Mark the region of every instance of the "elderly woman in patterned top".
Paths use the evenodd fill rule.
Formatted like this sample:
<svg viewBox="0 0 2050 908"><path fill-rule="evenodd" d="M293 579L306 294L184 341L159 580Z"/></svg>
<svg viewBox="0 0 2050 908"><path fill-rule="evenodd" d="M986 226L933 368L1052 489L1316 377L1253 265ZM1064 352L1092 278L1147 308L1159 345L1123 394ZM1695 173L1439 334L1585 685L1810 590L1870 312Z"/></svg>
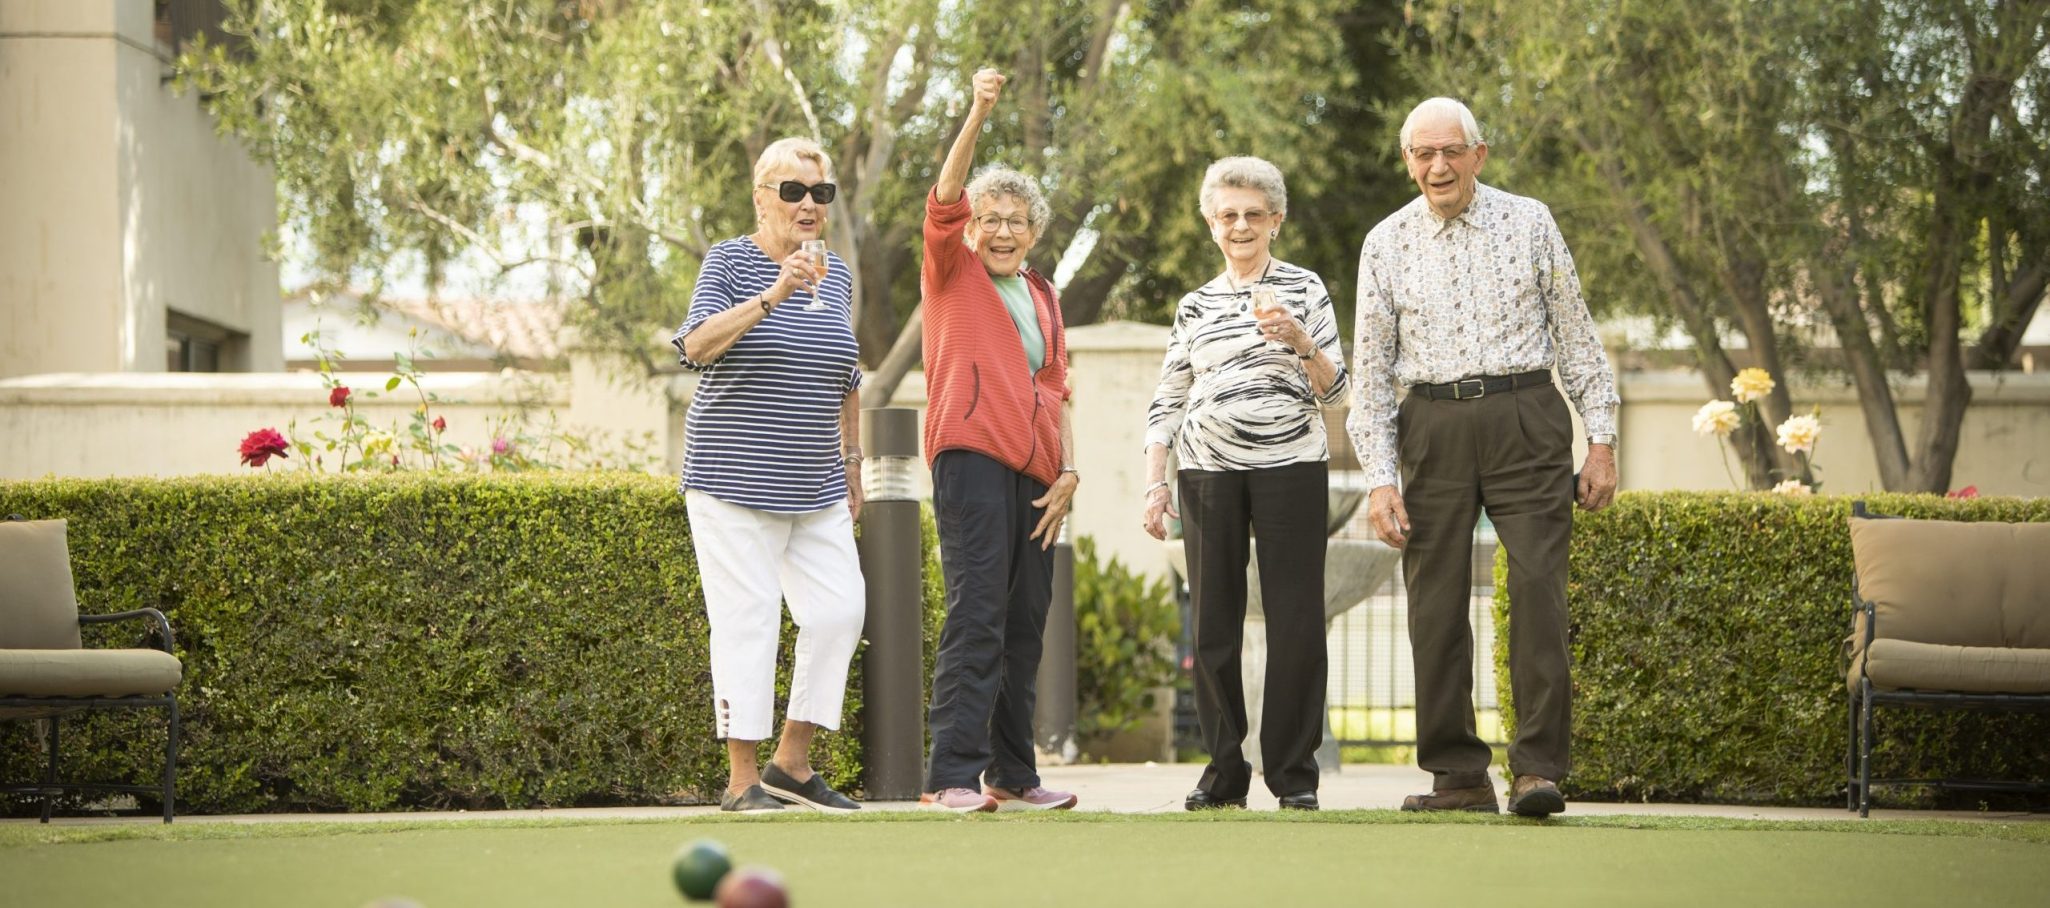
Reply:
<svg viewBox="0 0 2050 908"><path fill-rule="evenodd" d="M1180 300L1148 422L1144 527L1156 540L1166 537L1165 518L1181 517L1194 612L1196 694L1200 727L1211 760L1185 803L1188 810L1245 805L1252 770L1242 753L1248 723L1238 655L1247 605L1247 562L1257 535L1262 601L1268 623L1269 655L1261 742L1267 786L1285 809L1317 809L1318 768L1314 757L1322 735L1326 674L1323 596L1327 500L1327 435L1320 408L1343 401L1348 390L1336 319L1325 285L1315 273L1273 258L1270 248L1285 221L1287 202L1283 176L1273 164L1254 157L1230 157L1211 164L1200 187L1200 209L1224 258L1223 272ZM1180 510L1176 510L1165 473L1170 445L1177 457Z"/></svg>

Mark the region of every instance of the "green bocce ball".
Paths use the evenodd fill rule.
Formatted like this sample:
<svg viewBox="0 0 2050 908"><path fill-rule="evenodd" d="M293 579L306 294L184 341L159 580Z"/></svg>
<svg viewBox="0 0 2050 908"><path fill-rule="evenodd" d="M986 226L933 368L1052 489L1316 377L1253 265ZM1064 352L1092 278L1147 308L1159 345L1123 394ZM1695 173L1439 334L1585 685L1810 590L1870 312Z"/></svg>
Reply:
<svg viewBox="0 0 2050 908"><path fill-rule="evenodd" d="M710 901L720 880L732 869L731 855L723 844L713 839L700 839L685 846L677 854L672 864L672 873L675 884L685 898L694 901Z"/></svg>

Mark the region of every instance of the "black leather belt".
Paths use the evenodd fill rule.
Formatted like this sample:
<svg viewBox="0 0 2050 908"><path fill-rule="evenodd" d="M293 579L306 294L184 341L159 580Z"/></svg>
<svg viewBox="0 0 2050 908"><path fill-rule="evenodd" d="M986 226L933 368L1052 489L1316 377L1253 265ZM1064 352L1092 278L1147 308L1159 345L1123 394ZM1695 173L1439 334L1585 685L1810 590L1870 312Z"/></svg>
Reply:
<svg viewBox="0 0 2050 908"><path fill-rule="evenodd" d="M1506 393L1527 388L1549 385L1552 380L1549 370L1536 370L1507 376L1487 376L1463 379L1454 382L1439 384L1418 384L1411 386L1410 391L1434 400L1463 400L1479 398L1489 394Z"/></svg>

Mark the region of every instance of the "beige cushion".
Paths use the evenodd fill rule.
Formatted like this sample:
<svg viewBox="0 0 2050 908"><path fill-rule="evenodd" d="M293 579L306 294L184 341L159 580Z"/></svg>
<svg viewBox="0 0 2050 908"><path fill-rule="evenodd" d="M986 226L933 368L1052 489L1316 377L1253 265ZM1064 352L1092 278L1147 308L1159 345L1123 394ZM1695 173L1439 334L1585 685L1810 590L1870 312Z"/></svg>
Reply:
<svg viewBox="0 0 2050 908"><path fill-rule="evenodd" d="M66 538L66 521L61 520L19 521L0 520L0 649L76 650L82 645Z"/></svg>
<svg viewBox="0 0 2050 908"><path fill-rule="evenodd" d="M1864 668L1878 689L1909 689L1974 693L2050 694L2050 649L1965 647L1876 638L1864 660ZM1854 663L1851 679L1855 683L1857 667Z"/></svg>
<svg viewBox="0 0 2050 908"><path fill-rule="evenodd" d="M158 650L146 649L40 650L36 649L0 650L0 696L120 697L161 695L174 689L182 678L182 665L176 657Z"/></svg>
<svg viewBox="0 0 2050 908"><path fill-rule="evenodd" d="M2050 523L2021 524L1992 522L1970 523L1928 520L1851 518L1850 527L1860 597L1875 604L1877 638L1958 647L2050 649ZM1862 626L1852 640L1853 654L1863 644Z"/></svg>

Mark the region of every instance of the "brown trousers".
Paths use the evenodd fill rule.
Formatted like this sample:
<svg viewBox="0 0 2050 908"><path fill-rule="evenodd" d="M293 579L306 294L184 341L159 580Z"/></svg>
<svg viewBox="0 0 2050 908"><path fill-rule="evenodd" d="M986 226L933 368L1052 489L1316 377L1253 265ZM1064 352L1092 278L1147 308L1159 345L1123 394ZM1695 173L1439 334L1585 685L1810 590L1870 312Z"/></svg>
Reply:
<svg viewBox="0 0 2050 908"><path fill-rule="evenodd" d="M1570 691L1567 603L1567 557L1574 501L1571 418L1557 387L1548 384L1466 400L1434 400L1412 393L1400 405L1397 426L1404 504L1412 524L1403 559L1416 680L1418 761L1439 790L1487 786L1492 750L1477 734L1472 699L1473 634L1468 618L1472 583L1472 539L1480 510L1485 510L1507 555L1510 610L1509 666L1517 728L1508 754L1512 772L1559 780L1569 773Z"/></svg>

